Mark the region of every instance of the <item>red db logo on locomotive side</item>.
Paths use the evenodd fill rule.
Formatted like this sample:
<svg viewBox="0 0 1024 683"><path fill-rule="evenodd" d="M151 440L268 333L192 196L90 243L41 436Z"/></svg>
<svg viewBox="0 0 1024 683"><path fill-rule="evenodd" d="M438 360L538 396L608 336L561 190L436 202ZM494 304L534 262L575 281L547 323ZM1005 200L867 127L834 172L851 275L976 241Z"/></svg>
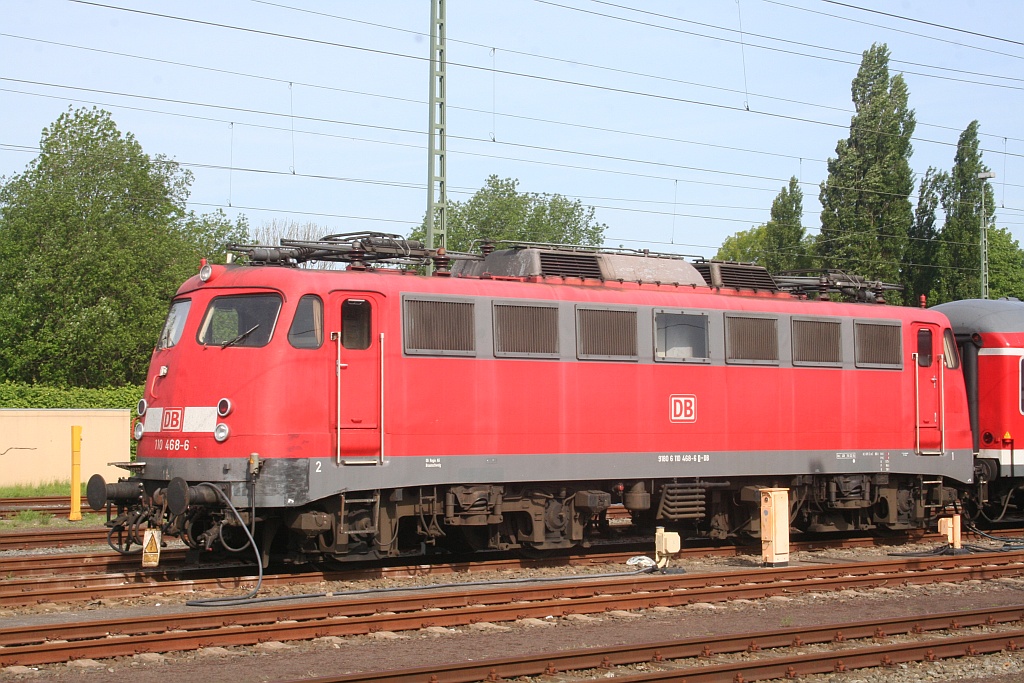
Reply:
<svg viewBox="0 0 1024 683"><path fill-rule="evenodd" d="M670 402L671 407L670 420L673 422L696 422L696 395L670 395Z"/></svg>
<svg viewBox="0 0 1024 683"><path fill-rule="evenodd" d="M181 431L183 420L183 408L164 408L161 425L161 431Z"/></svg>

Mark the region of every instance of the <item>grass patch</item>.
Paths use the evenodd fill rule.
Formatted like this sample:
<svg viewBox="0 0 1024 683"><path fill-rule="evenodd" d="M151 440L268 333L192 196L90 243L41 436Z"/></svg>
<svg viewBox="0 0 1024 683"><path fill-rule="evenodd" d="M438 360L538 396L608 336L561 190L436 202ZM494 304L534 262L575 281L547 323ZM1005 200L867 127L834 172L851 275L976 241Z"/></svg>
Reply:
<svg viewBox="0 0 1024 683"><path fill-rule="evenodd" d="M73 522L67 519L67 513L58 514L36 511L22 511L7 519L0 519L0 532L4 531L21 530L37 528L57 529L58 528L102 526L106 520L106 513L82 512L82 520Z"/></svg>
<svg viewBox="0 0 1024 683"><path fill-rule="evenodd" d="M69 480L63 480L34 485L19 484L4 486L0 486L0 498L24 498L48 496L69 496L71 488ZM86 488L86 482L81 482L81 493L84 499Z"/></svg>

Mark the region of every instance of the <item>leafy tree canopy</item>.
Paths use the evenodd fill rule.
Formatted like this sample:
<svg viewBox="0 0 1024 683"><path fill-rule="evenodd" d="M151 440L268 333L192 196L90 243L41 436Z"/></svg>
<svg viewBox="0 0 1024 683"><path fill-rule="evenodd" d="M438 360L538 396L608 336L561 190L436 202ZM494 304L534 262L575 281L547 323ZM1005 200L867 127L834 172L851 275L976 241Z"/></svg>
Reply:
<svg viewBox="0 0 1024 683"><path fill-rule="evenodd" d="M913 174L909 161L912 151L911 140L916 124L914 111L908 107L909 92L902 75L889 76L889 51L884 44L876 44L863 53L862 63L852 84L852 97L855 108L848 138L837 143L836 157L828 160L828 176L820 189L822 230L817 240L817 253L825 266L844 269L874 279L897 283L903 280L901 270L909 227L913 220L913 208L909 198L914 186Z"/></svg>
<svg viewBox="0 0 1024 683"><path fill-rule="evenodd" d="M501 179L491 174L483 187L465 202L449 201L446 215L447 250L457 252L473 251L475 242L492 241L542 242L581 245L601 245L607 225L596 222L594 208L558 194L525 193L517 191L518 181L510 178ZM425 241L426 227L425 222L411 233L410 238Z"/></svg>
<svg viewBox="0 0 1024 683"><path fill-rule="evenodd" d="M719 260L760 263L766 250L767 229L765 225L752 227L748 230L738 232L726 238L714 258Z"/></svg>
<svg viewBox="0 0 1024 683"><path fill-rule="evenodd" d="M196 272L201 258L221 258L223 243L246 239L246 221L232 222L221 212L199 216L185 208L193 176L165 157L147 155L131 133L121 134L108 112L85 108L67 111L42 132L39 155L22 173L0 180L0 283L0 371L0 380L82 387L118 386L143 383L150 352L156 340L171 297L181 282Z"/></svg>

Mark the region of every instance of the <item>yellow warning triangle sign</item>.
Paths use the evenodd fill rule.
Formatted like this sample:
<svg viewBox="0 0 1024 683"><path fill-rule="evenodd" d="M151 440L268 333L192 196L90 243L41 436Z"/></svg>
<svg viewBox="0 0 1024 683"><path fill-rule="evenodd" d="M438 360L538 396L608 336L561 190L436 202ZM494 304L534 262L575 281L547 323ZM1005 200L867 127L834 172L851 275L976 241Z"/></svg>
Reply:
<svg viewBox="0 0 1024 683"><path fill-rule="evenodd" d="M150 536L144 550L145 553L158 553L159 549L155 534Z"/></svg>

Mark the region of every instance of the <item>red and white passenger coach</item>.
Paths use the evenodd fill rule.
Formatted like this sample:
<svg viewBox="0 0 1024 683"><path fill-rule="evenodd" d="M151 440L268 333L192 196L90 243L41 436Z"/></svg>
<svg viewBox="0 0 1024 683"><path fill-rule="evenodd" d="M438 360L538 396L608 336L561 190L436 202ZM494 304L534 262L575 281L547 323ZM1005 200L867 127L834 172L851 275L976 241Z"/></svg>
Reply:
<svg viewBox="0 0 1024 683"><path fill-rule="evenodd" d="M828 284L810 294L781 290L766 270L741 264L687 261L668 255L527 245L457 260L449 273L445 256L432 253L441 269L428 277L386 264L431 253L398 237L347 235L274 247L239 247L245 265L207 265L177 291L152 361L135 431L139 452L130 477L109 485L94 477L88 489L92 506L117 505L113 527L127 534L121 548L139 541L132 530L154 525L198 548L242 548L242 525L252 529L265 559L273 552L299 558L393 555L430 545L548 550L585 543L612 504L624 504L637 524L664 525L716 537L758 533L758 488L777 485L791 489L793 526L809 530L923 527L976 483L968 394L953 329L942 311L828 300ZM1008 476L1003 429L980 411L987 456L997 459ZM978 359L978 376L1012 356L985 345ZM345 261L344 271L296 267L309 260Z"/></svg>

